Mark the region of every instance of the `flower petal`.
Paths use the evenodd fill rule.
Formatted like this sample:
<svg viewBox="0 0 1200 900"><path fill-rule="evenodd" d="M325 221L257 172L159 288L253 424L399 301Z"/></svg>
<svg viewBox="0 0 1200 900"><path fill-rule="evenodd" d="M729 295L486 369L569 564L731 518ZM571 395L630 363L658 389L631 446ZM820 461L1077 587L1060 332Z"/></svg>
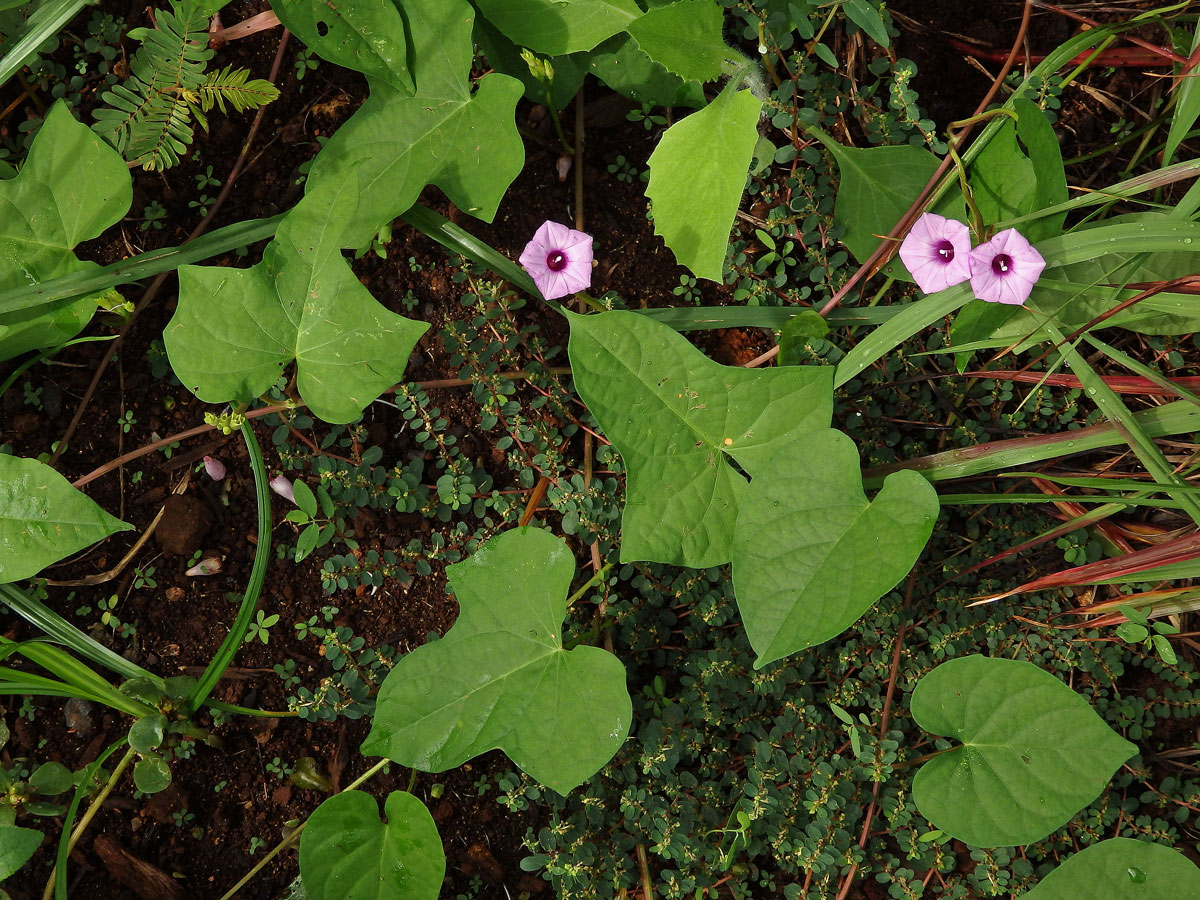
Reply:
<svg viewBox="0 0 1200 900"><path fill-rule="evenodd" d="M965 224L933 213L925 213L914 224L902 243L899 252L902 261L922 291L926 293L934 293L965 281L970 277L970 232ZM949 243L949 254L945 252Z"/></svg>
<svg viewBox="0 0 1200 900"><path fill-rule="evenodd" d="M519 261L532 278L544 298L553 300L590 287L593 252L591 236L552 221L546 221L537 231L519 257ZM549 268L548 259L555 252L563 254L564 266L556 270Z"/></svg>
<svg viewBox="0 0 1200 900"><path fill-rule="evenodd" d="M971 284L976 297L987 302L994 302L1011 305L1023 305L1028 299L1035 284L1045 267L1045 261L1038 251L1015 229L1007 229L998 233L988 242L970 252ZM997 271L993 264L999 256L1007 256L1006 271Z"/></svg>

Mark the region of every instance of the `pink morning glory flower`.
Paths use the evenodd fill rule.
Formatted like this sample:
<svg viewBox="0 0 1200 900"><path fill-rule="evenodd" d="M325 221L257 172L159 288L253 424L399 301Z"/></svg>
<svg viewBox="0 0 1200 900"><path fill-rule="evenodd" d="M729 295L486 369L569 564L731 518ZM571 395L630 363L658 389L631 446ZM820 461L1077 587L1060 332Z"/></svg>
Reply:
<svg viewBox="0 0 1200 900"><path fill-rule="evenodd" d="M520 262L545 298L551 300L572 294L590 287L593 256L592 236L555 222L546 221L537 231L520 256Z"/></svg>
<svg viewBox="0 0 1200 900"><path fill-rule="evenodd" d="M924 213L911 228L901 245L899 255L921 290L926 293L935 293L965 281L970 277L970 261L971 245L969 229L964 223L932 213Z"/></svg>
<svg viewBox="0 0 1200 900"><path fill-rule="evenodd" d="M977 247L970 252L971 285L976 297L985 301L1013 305L1024 305L1046 264L1042 256L1016 229L1009 228L996 234L990 241Z"/></svg>

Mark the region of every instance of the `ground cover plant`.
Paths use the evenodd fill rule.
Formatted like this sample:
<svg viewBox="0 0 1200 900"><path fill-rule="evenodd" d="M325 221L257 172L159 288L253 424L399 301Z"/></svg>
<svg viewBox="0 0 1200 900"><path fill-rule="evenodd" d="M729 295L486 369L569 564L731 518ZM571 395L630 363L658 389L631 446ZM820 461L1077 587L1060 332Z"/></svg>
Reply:
<svg viewBox="0 0 1200 900"><path fill-rule="evenodd" d="M56 0L3 9L0 74L7 78L0 230L0 597L11 614L0 642L0 889L10 897L384 898L489 897L1189 897L1200 892L1195 643L1197 385L1176 373L1195 359L1198 171L1189 149L1200 112L1197 23L1187 4L1090 11L1019 2L998 50L952 38L988 75L977 92L925 110L918 68L898 47L935 39L903 4L662 0L399 0L377 4L175 2L146 14ZM1129 99L1113 100L1127 64L1153 70Z"/></svg>

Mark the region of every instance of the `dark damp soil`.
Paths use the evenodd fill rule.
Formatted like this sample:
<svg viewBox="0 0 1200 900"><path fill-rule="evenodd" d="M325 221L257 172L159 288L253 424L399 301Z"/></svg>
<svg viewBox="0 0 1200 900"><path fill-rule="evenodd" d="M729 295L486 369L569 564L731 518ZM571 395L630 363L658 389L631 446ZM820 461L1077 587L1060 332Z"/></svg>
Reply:
<svg viewBox="0 0 1200 900"><path fill-rule="evenodd" d="M49 587L48 604L70 618L87 606L94 635L140 665L168 676L200 673L228 631L256 549L254 490L240 438L211 432L182 442L169 456L156 451L88 482L87 493L135 528L47 571L59 583L113 569L165 504L165 519L133 564L102 585ZM327 794L275 775L267 766L311 756L336 789L355 779L369 764L356 752L368 729L363 720L326 723L236 717L218 726L201 717L219 747L197 744L191 757L174 763L172 787L151 797L136 797L127 781L116 789L70 860L72 900L126 900L155 895L149 867L164 874L191 900L218 899ZM220 700L263 709L285 709L288 694L272 666L290 657L307 685L329 671L313 640L298 641L292 626L336 604L335 625L348 625L371 646L387 643L404 653L452 626L457 610L441 572L329 598L319 589L318 563L273 560L261 605L281 617L268 642L246 643L214 694ZM629 104L588 82L584 190L588 226L605 261L595 272L594 293L615 290L629 306L664 305L684 273L647 222L643 183L607 171L619 155L641 171L658 135L625 117ZM86 406L82 421L57 463L64 476L75 480L131 450L198 425L206 405L151 371L147 361L175 305L173 277L136 320ZM282 96L266 111L243 172L210 228L282 212L299 198L302 167L367 95L363 79L326 63L297 81L293 39L276 80ZM523 836L540 825L535 812L511 813L475 786L512 768L500 753L492 753L443 775L419 775L413 787L438 821L448 859L447 897L548 896L547 883L520 870ZM902 30L896 52L917 61L920 102L940 126L971 113L998 67L982 50L1007 51L1016 29L1021 3L897 0L892 5ZM247 138L251 115L217 116L181 164L161 175L136 169L132 217L80 249L80 255L104 264L182 241L200 221L193 178L211 167L214 178L227 178ZM379 300L400 313L409 290L419 300L414 315L433 324L413 355L408 377L420 382L458 377L437 336L446 322L469 315L459 301L464 289L442 249L411 229L398 227L385 259L367 256L354 269ZM460 214L433 188L422 199L513 258L545 218L569 221L575 212L572 180L561 181L546 110L521 103L520 124L539 138L527 144L527 164L490 226ZM43 407L28 406L17 389L0 397L0 440L25 457L51 451L83 400L108 343L83 343L34 371ZM31 757L80 769L121 736L129 721L99 708L84 711L45 701L26 719L11 701L2 716L13 732L0 762ZM1154 83L1142 70L1115 68L1086 74L1091 90L1063 97L1064 156L1083 154L1103 142L1111 112L1096 98L1114 96L1136 105ZM222 47L212 65L249 67L254 77L267 77L280 44L278 28ZM726 364L746 362L772 345L768 332L747 329L710 333L699 339L707 352ZM358 527L364 551L405 543L414 517L368 512ZM280 855L237 896L245 900L276 900L297 874L292 851ZM166 502L171 490L204 454L222 458L230 472L226 490L194 474L181 501ZM1029 33L1031 52L1051 50L1074 26L1039 10ZM429 388L450 421L477 421L478 406L462 388ZM40 898L51 856L45 848L25 883L4 885L14 900ZM120 621L138 623L137 635L122 639L98 622L98 603L116 595ZM205 579L183 575L195 551L224 558L223 572ZM396 434L404 423L388 408L375 407L372 435ZM125 16L131 26L148 24L143 4L104 2L100 8ZM379 797L408 784L408 773L397 769L364 788ZM154 199L168 209L161 228L141 229L142 209ZM260 11L258 4L238 0L222 13L227 25ZM26 99L0 125L9 130L41 110ZM701 281L700 304L726 301L728 288ZM0 626L12 640L33 636L20 620L6 618ZM549 339L566 342L562 327L534 309ZM99 317L88 333L114 335L121 323ZM981 48L977 59L948 42L951 37ZM486 456L493 450L476 436L470 453ZM153 585L135 575L137 567L154 566ZM258 429L272 469L269 428ZM129 286L124 295L136 303L142 288ZM213 263L242 265L231 253Z"/></svg>

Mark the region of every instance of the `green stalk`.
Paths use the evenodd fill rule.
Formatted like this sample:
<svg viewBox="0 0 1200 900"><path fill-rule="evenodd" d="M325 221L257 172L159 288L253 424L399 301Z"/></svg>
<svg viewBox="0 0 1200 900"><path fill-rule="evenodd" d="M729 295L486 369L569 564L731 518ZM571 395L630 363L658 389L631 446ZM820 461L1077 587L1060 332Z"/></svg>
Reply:
<svg viewBox="0 0 1200 900"><path fill-rule="evenodd" d="M8 313L82 295L102 291L120 284L133 282L176 269L183 265L199 262L220 254L273 236L284 214L273 217L244 221L215 230L179 247L171 247L140 254L110 265L94 268L38 283L0 291L0 313Z"/></svg>
<svg viewBox="0 0 1200 900"><path fill-rule="evenodd" d="M62 29L90 0L45 0L38 5L24 25L6 40L8 50L0 60L0 85L6 83L36 52L38 48Z"/></svg>
<svg viewBox="0 0 1200 900"><path fill-rule="evenodd" d="M123 737L108 748L94 761L85 768L84 775L74 794L72 801L65 816L57 848L55 866L50 876L56 900L67 900L66 870L68 857L96 813L132 760L135 751L130 749L114 771L105 787L89 807L78 827L72 828L76 813L93 775L113 753L127 743L127 738Z"/></svg>
<svg viewBox="0 0 1200 900"><path fill-rule="evenodd" d="M1191 493L1174 489L1185 485L1149 435L1141 428L1136 418L1116 393L1095 371L1078 352L1074 343L1068 343L1054 322L1048 319L1044 326L1091 399L1122 436L1157 483L1164 485L1163 490L1172 496L1195 522L1200 526L1200 501Z"/></svg>
<svg viewBox="0 0 1200 900"><path fill-rule="evenodd" d="M1140 506L1175 509L1183 508L1177 500L1157 500L1134 497L1123 497L1111 495L1073 495L1065 497L1032 492L1000 494L987 493L967 494L939 494L939 500L942 505L986 505L1010 503L1036 503L1045 504L1063 500L1075 503L1096 503L1113 504L1121 506Z"/></svg>
<svg viewBox="0 0 1200 900"><path fill-rule="evenodd" d="M87 659L128 679L137 678L147 679L160 689L165 688L162 678L134 664L100 644L34 598L28 595L13 584L0 584L0 601L5 603L23 618L40 629L56 642L72 650Z"/></svg>
<svg viewBox="0 0 1200 900"><path fill-rule="evenodd" d="M272 527L270 493L265 465L260 447L250 422L243 421L241 431L249 453L251 467L255 480L258 521L258 539L253 566L237 617L221 646L192 691L189 700L189 710L194 710L204 703L241 646L255 612L269 563L271 531Z"/></svg>

